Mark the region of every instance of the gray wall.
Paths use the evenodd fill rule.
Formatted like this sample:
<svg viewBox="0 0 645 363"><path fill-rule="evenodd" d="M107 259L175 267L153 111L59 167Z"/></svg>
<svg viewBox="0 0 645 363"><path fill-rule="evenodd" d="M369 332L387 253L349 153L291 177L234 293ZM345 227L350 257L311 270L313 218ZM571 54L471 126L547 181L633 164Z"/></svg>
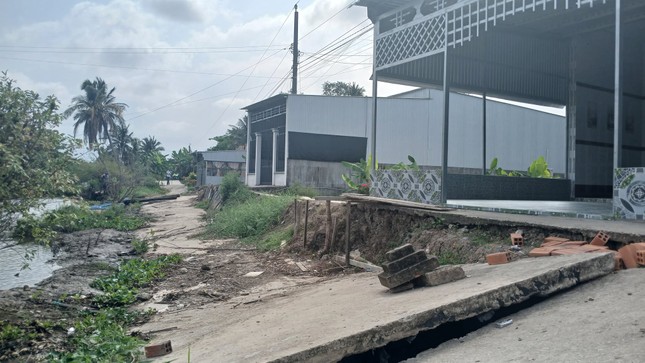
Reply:
<svg viewBox="0 0 645 363"><path fill-rule="evenodd" d="M287 184L289 186L298 184L304 186L316 188L328 188L339 191L346 190L346 186L341 177L341 174L348 173L348 169L344 167L341 163L321 162L298 160L289 160L287 164Z"/></svg>

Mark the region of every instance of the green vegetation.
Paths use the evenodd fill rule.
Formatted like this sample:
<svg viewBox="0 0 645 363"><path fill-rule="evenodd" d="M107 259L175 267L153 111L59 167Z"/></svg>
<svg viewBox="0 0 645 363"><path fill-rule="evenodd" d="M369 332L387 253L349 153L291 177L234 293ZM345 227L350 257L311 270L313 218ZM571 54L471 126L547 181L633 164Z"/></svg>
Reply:
<svg viewBox="0 0 645 363"><path fill-rule="evenodd" d="M517 171L507 171L498 166L498 158L496 157L492 160L487 174L495 176L527 177L538 178L554 178L554 176L548 168L548 164L543 156L539 156L536 160L533 161L525 173Z"/></svg>
<svg viewBox="0 0 645 363"><path fill-rule="evenodd" d="M342 165L350 169L350 175L342 174L341 177L347 186L347 187L361 194L369 194L371 168L372 160L372 156L368 155L367 161L362 159L356 163L352 163L343 161ZM419 171L420 169L414 157L408 154L409 165L402 162L397 163L397 164L385 167L384 169L397 170L410 170ZM375 165L375 169L378 170L380 166L376 160Z"/></svg>
<svg viewBox="0 0 645 363"><path fill-rule="evenodd" d="M110 275L99 278L92 282L91 286L105 292L92 298L91 304L102 309L95 313L86 312L74 325L75 332L62 352L52 353L49 359L54 362L85 362L108 361L112 362L139 361L139 347L145 343L141 340L127 333L127 326L146 319L153 312L144 312L128 311L125 307L135 302L139 287L147 286L150 282L162 278L166 269L180 262L182 257L175 255L168 255L153 260L135 259L125 261Z"/></svg>
<svg viewBox="0 0 645 363"><path fill-rule="evenodd" d="M267 234L272 228L278 225L285 210L293 201L294 195L288 189L286 193L278 195L258 195L253 193L239 180L239 176L233 172L225 176L219 189L223 207L218 211L212 211L209 216L210 223L206 228L205 236L213 238L240 238L244 242L256 245L260 249L271 249L279 247L282 240L289 240L294 231L284 230L277 230Z"/></svg>
<svg viewBox="0 0 645 363"><path fill-rule="evenodd" d="M437 256L440 265L449 265L462 264L466 262L466 260L461 256L457 253L453 251L441 251Z"/></svg>
<svg viewBox="0 0 645 363"><path fill-rule="evenodd" d="M181 259L180 255L168 255L152 260L134 259L123 262L114 273L108 276L99 278L92 282L90 286L99 289L105 293L101 295L94 296L94 304L100 307L115 307L128 305L135 302L139 287L147 286L151 282L164 276L164 269L171 265L179 263Z"/></svg>
<svg viewBox="0 0 645 363"><path fill-rule="evenodd" d="M53 95L42 99L35 92L18 88L13 80L9 79L6 72L1 72L0 77L0 230L8 230L15 214L27 215L30 209L40 205L41 198L72 194L76 192L74 175L68 171L67 166L72 162L72 152L76 144L72 139L65 136L55 129L62 123L62 116L58 113L59 101Z"/></svg>
<svg viewBox="0 0 645 363"><path fill-rule="evenodd" d="M218 142L215 146L208 149L209 151L226 150L235 150L242 146L246 147L247 141L248 115L246 115L242 118L238 120L236 125L229 125L229 128L224 135L214 137L209 139Z"/></svg>
<svg viewBox="0 0 645 363"><path fill-rule="evenodd" d="M103 211L91 211L87 205L75 206L66 206L56 210L48 212L41 218L37 218L30 216L18 220L13 236L19 240L24 241L34 241L42 243L46 243L57 233L67 233L95 228L114 229L121 231L131 231L142 227L147 220L135 214L137 206L129 206L115 205Z"/></svg>
<svg viewBox="0 0 645 363"><path fill-rule="evenodd" d="M351 83L340 81L335 82L324 82L323 87L323 95L328 96L358 96L362 97L365 96L365 89L358 84L351 82Z"/></svg>

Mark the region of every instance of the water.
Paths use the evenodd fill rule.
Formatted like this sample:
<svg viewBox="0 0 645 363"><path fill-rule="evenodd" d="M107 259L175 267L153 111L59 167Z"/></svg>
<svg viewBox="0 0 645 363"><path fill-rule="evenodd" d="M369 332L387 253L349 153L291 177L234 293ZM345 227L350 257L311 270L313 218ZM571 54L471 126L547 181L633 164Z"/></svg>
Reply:
<svg viewBox="0 0 645 363"><path fill-rule="evenodd" d="M31 286L51 276L54 270L61 267L51 262L47 262L54 257L52 251L47 247L32 244L10 246L16 242L10 239L5 239L0 244L0 290L4 290L16 287L27 285ZM70 203L69 201L62 199L45 199L42 207L31 211L35 215L39 216L47 211L54 210ZM26 258L26 254L33 255L30 259ZM28 264L28 268L22 269L25 264ZM12 247L2 248L6 246Z"/></svg>
<svg viewBox="0 0 645 363"><path fill-rule="evenodd" d="M48 261L53 257L51 250L47 247L36 245L18 245L12 247L0 249L0 290L3 290L26 285L32 286L46 278L52 275L53 271L61 267ZM33 250L34 254L32 259L26 259L24 255ZM29 264L29 268L21 269L25 263ZM14 243L9 240L9 244Z"/></svg>

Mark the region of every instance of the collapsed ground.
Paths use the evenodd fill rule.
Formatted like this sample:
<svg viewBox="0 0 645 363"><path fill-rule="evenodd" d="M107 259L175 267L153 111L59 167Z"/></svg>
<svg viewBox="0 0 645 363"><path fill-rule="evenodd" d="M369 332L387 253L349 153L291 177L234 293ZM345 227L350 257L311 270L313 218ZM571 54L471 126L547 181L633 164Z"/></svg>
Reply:
<svg viewBox="0 0 645 363"><path fill-rule="evenodd" d="M326 279L359 272L356 268L347 269L330 256L343 252L346 210L344 204L332 203L332 220L337 221L330 254L319 256L325 237L326 210L324 202L309 201L308 245L303 248L304 225L277 250L263 251L236 240L202 240L198 238L205 213L193 206L198 202L194 197L182 197L178 200L147 205L141 210L153 219L148 226L137 233L138 237L147 236L150 249L145 258L153 258L161 253L180 253L185 256L180 264L166 272L166 277L139 290L140 309L151 307L167 313L199 307L210 302L229 302L233 304L254 303L254 293L277 291L285 287L316 283ZM101 292L88 286L91 281L110 272L119 260L130 257L134 252L131 243L136 234L105 230L89 230L66 235L55 245L60 251L55 260L65 267L56 271L53 276L34 287L20 288L0 292L0 308L3 312L3 324L11 323L21 327L26 334L19 341L12 341L3 335L1 360L39 361L44 359L47 353L60 348L68 339L68 330L84 305L83 301ZM485 227L445 223L442 218L418 211L359 204L352 209L351 249L353 258L378 264L382 262L385 251L407 242L439 258L442 264L483 262L487 253L505 251L509 248L508 234L515 231L503 226L489 226ZM554 231L533 228L524 230L526 245L514 254L520 258ZM295 222L294 209L293 204L284 212L276 230L292 228ZM141 331L134 326L132 334L145 338L154 338L154 332ZM558 235L572 239L581 239L586 236L563 231L555 231ZM303 215L304 200L298 200L299 210Z"/></svg>

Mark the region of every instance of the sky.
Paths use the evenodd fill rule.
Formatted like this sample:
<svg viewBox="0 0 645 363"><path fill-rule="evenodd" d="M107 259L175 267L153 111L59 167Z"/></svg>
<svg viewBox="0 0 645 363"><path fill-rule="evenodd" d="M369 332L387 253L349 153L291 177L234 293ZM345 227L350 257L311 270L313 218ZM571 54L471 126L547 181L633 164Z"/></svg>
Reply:
<svg viewBox="0 0 645 363"><path fill-rule="evenodd" d="M129 106L124 116L136 138L155 136L169 152L190 145L193 150L204 150L216 143L208 138L224 134L226 129L245 114L241 108L280 92L288 92L292 86L290 74L292 55L289 49L293 39L293 8L295 1L273 0L98 0L82 1L60 0L0 0L0 70L7 71L19 88L34 90L43 97L53 94L60 100L62 111L69 106L73 97L81 95L80 84L87 79L103 78L115 91L116 100ZM324 81L357 82L371 95L372 30L364 7L350 6L354 0L302 0L298 2L300 63L298 93L321 94ZM379 96L385 96L411 89L406 87L379 83ZM73 122L70 117L59 129L66 134L73 134ZM76 136L82 137L82 127Z"/></svg>

